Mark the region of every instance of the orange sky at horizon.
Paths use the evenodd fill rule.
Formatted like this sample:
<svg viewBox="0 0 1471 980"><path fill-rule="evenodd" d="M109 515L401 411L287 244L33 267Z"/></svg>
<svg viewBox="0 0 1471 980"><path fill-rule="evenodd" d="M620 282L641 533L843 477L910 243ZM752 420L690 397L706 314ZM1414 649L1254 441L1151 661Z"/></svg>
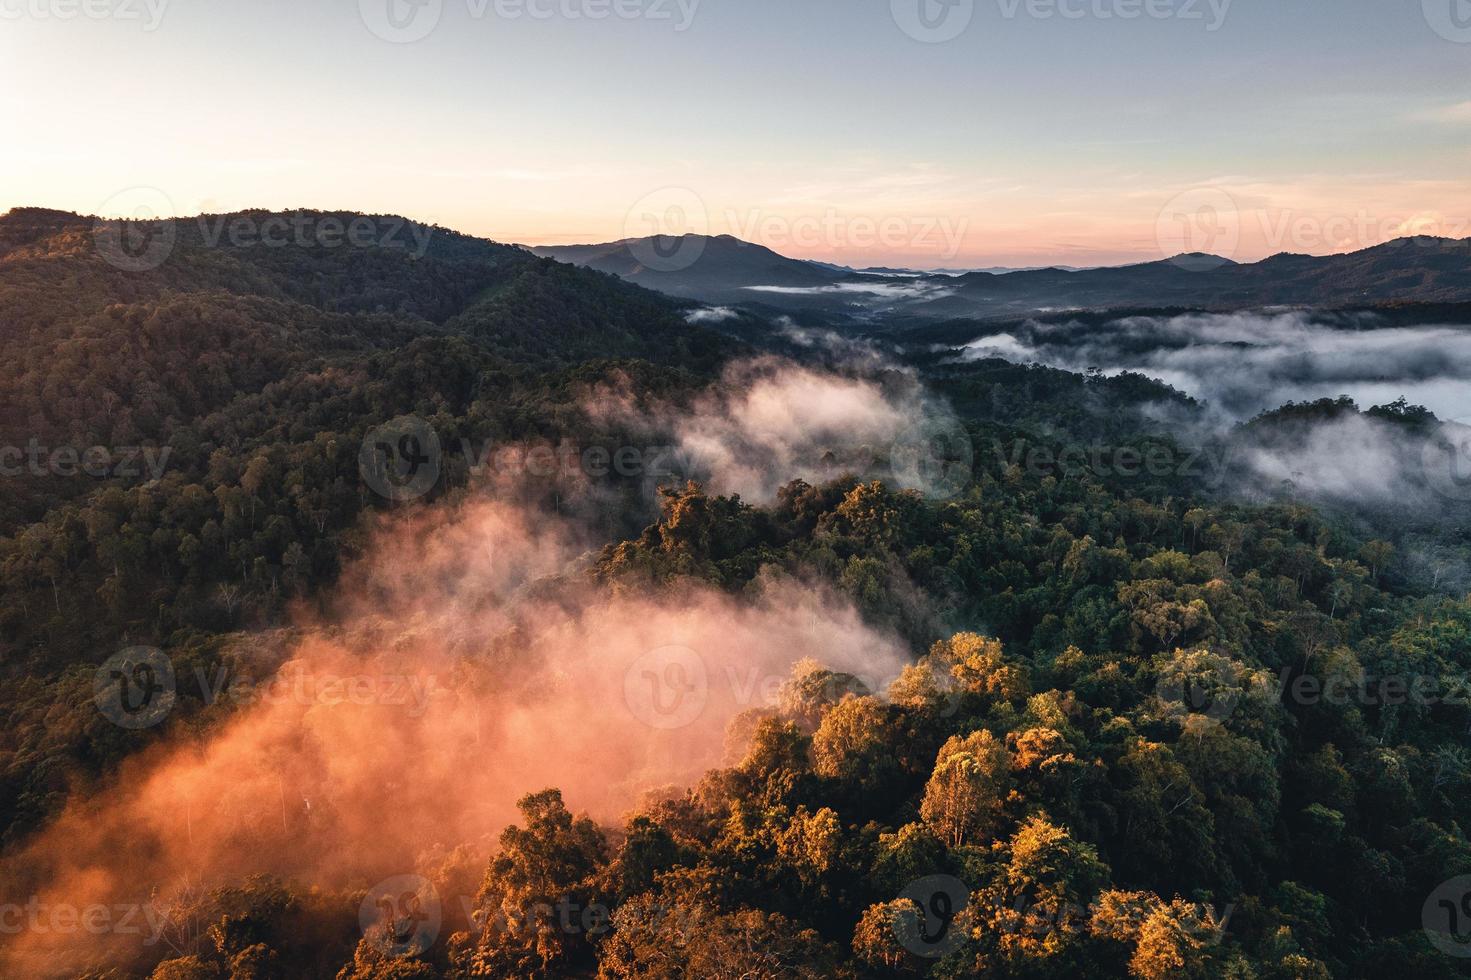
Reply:
<svg viewBox="0 0 1471 980"><path fill-rule="evenodd" d="M685 186L657 189L622 210L610 199L604 211L578 209L554 214L511 204L503 211L486 202L462 207L431 200L421 207L402 207L383 197L357 204L341 193L327 201L179 200L155 187L132 187L90 207L80 202L7 201L5 207L32 204L111 216L158 215L180 217L260 207L284 211L300 207L400 214L492 240L533 246L601 243L650 234L727 234L766 246L783 255L860 267L886 265L926 268L1052 265L1116 265L1203 250L1247 263L1283 252L1323 255L1355 251L1408 235L1471 238L1471 189L1440 181L1371 186L1367 181L1325 183L1318 187L1266 184L1228 177L1207 185L1158 189L1118 188L1111 200L1096 189L1040 201L1018 189L982 204L960 200L961 190L949 184L899 198L844 194L835 189L808 198L772 191L775 207L734 207L737 189L706 195ZM557 195L578 187L576 178L536 182ZM1428 201L1445 202L1440 208L1424 207Z"/></svg>
<svg viewBox="0 0 1471 980"><path fill-rule="evenodd" d="M147 18L127 19L106 0L93 7L116 16L64 19L17 14L0 0L0 210L27 204L103 215L129 212L142 195L175 216L267 207L394 213L492 239L525 244L577 244L688 230L733 234L791 256L858 266L959 267L1120 264L1203 250L1250 262L1282 251L1321 254L1365 248L1407 234L1471 237L1471 80L1457 88L1470 47L1438 34L1420 13L1369 0L1230 6L1215 26L1183 19L1010 19L978 2L971 28L941 44L908 37L885 3L861 6L842 0L705 0L685 6L688 21L478 17L451 0L423 38L393 44L367 14L377 0L328 5L150 1Z"/></svg>

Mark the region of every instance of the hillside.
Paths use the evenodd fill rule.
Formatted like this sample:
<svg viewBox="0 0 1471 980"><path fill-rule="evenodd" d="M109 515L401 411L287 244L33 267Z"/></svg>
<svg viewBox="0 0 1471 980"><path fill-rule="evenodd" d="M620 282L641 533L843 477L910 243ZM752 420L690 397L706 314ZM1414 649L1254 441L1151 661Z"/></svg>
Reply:
<svg viewBox="0 0 1471 980"><path fill-rule="evenodd" d="M146 447L169 460L156 484L144 473L102 481L72 472L37 477L25 465L0 476L0 564L11 600L0 611L12 667L43 647L53 655L136 630L249 621L256 600L273 609L294 590L281 590L281 568L291 544L301 584L331 575L341 534L370 500L336 476L356 472L356 450L366 430L404 413L476 415L463 434L478 441L531 435L554 408L537 404L569 379L589 372L583 363L637 358L671 372L709 373L743 346L685 320L668 300L605 276L536 258L525 251L435 228L422 258L402 249L208 244L196 219L179 220L176 246L158 268L134 273L108 264L92 242L92 219L54 212L18 211L0 218L0 314L8 355L0 369L0 446ZM246 570L241 602L223 620L212 604L213 589L233 571ZM158 496L197 499L200 505L134 522L128 515ZM82 526L133 530L125 561L94 531L84 542L71 529ZM184 580L173 578L180 555L202 546L210 563ZM92 598L105 586L110 599L99 611ZM220 219L266 221L267 215L250 213ZM370 219L395 228L403 219ZM310 212L313 224L331 216Z"/></svg>

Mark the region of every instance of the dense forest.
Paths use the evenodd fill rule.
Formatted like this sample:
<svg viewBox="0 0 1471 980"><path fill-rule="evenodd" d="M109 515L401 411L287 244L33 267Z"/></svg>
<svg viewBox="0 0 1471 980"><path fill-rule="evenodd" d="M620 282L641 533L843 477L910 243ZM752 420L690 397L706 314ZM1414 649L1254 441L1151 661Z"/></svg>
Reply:
<svg viewBox="0 0 1471 980"><path fill-rule="evenodd" d="M1348 505L1197 465L1196 400L1146 377L943 356L971 330L950 324L906 350L897 334L865 342L747 313L720 319L608 276L439 228L425 229L427 249L209 240L216 221L265 222L261 212L174 221L169 254L152 269L118 268L88 217L20 209L0 218L0 448L0 873L0 969L127 980L498 977L1172 977L1307 980L1332 977L1470 976L1471 844L1459 822L1471 802L1471 603L1460 587L1469 524L1459 510ZM281 871L128 882L163 917L165 942L101 942L81 928L63 955L27 953L35 894L60 904L36 845L167 750L200 750L249 709L221 712L187 683L164 722L130 730L97 710L97 667L125 647L160 648L179 676L277 667L302 623L337 623L388 527L460 512L489 497L579 531L575 559L537 570L493 602L549 609L617 598L680 608L717 596L739 611L797 584L830 593L907 657L896 677L864 677L790 648L775 696L732 713L723 752L698 779L652 783L614 819L594 815L564 785L522 785L512 818L480 840L429 840L410 866L361 864L323 880ZM566 479L495 480L483 447L575 445L581 451L679 442L681 422L792 370L898 405L944 403L965 438L964 477L939 494L894 480L896 448L839 444L775 479L769 500L723 491L721 458ZM1428 439L1434 419L1408 402L1368 407L1338 400L1280 407L1222 435L1214 443L1291 452L1311 426L1350 417ZM421 420L443 449L437 479L408 501L375 490L363 464L365 439L406 416ZM466 686L505 683L527 643L512 615L501 634L476 637L454 668ZM279 824L305 848L331 849L322 812L352 806L326 770L308 808L279 803ZM406 573L410 591L490 605L452 569L428 561ZM196 848L192 827L181 840L118 839L127 850ZM386 236L398 218L310 214L309 223L368 221ZM426 746L461 764L497 767L465 746ZM547 725L538 752L568 752L568 733ZM270 850L247 829L231 839L235 851ZM1427 574L1427 541L1444 549Z"/></svg>

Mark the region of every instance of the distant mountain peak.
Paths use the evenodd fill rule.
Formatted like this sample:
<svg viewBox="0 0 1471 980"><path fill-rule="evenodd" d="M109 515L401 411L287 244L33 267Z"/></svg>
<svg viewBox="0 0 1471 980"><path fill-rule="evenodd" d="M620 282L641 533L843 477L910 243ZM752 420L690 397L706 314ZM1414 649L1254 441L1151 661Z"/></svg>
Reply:
<svg viewBox="0 0 1471 980"><path fill-rule="evenodd" d="M736 302L752 300L749 287L814 288L855 277L852 271L784 256L764 245L749 242L730 234L710 235L688 233L676 236L651 236L590 245L542 246L531 249L537 255L602 271L677 296L717 302ZM685 249L684 256L661 267L647 261L650 253L670 257L671 242L683 243L674 250Z"/></svg>
<svg viewBox="0 0 1471 980"><path fill-rule="evenodd" d="M1198 251L1181 253L1162 260L1144 263L1133 268L1152 267L1171 265L1192 270L1205 270L1242 265L1231 258L1212 253Z"/></svg>

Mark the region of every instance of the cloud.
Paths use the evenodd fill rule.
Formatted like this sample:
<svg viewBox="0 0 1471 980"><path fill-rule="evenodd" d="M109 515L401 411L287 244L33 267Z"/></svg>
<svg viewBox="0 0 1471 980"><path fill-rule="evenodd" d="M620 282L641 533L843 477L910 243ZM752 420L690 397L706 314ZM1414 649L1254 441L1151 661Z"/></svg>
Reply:
<svg viewBox="0 0 1471 980"><path fill-rule="evenodd" d="M995 357L1074 370L1132 371L1156 378L1207 403L1199 413L1173 408L1164 421L1183 442L1206 448L1209 487L1228 498L1253 502L1288 499L1323 505L1354 516L1368 535L1398 538L1407 556L1405 566L1424 586L1452 590L1471 587L1471 572L1452 550L1436 548L1460 537L1471 522L1471 427L1461 423L1471 420L1471 328L1448 325L1388 326L1375 316L1285 313L1122 318L1106 322L1029 322L967 343L961 359ZM1359 411L1401 400L1428 407L1441 421ZM1347 396L1355 404L1273 412L1291 401L1300 405Z"/></svg>
<svg viewBox="0 0 1471 980"><path fill-rule="evenodd" d="M851 295L859 299L870 297L887 300L936 299L953 294L954 288L932 282L856 282L807 287L760 285L743 287L751 291L796 296Z"/></svg>
<svg viewBox="0 0 1471 980"><path fill-rule="evenodd" d="M1346 394L1363 406L1386 404L1402 397L1426 406L1444 419L1471 415L1471 329L1445 325L1388 327L1372 318L1285 312L1274 314L1194 314L1168 318L1134 317L1099 324L1076 321L1057 323L1029 322L1022 327L983 336L967 344L962 358L997 356L1022 363L1034 362L1075 371L1098 367L1108 372L1133 371L1151 376L1206 402L1227 419L1242 420L1292 401L1309 401Z"/></svg>
<svg viewBox="0 0 1471 980"><path fill-rule="evenodd" d="M287 630L239 636L225 654L223 671L197 673L178 663L176 684L208 705L123 766L109 784L75 797L54 824L0 861L6 901L78 908L140 906L161 914L192 896L260 872L345 890L403 874L429 874L461 846L483 863L522 795L556 785L572 808L613 824L647 792L689 783L728 758L728 723L746 710L766 706L798 660L810 658L883 690L913 656L903 639L867 624L849 601L826 585L765 569L739 596L688 582L659 594L604 588L589 571L610 519L588 481L573 477L560 487L558 515L519 505L513 473L459 501L387 518L368 530L364 556L347 568L325 608ZM803 475L818 479L864 459L898 482L926 486L936 473L893 451L923 437L947 412L903 372L874 377L815 370L768 358L734 366L722 381L683 407L639 400L616 386L589 393L584 407L592 419L649 431L671 429L678 446L702 460L712 488L769 501L779 485ZM0 975L74 975L100 963L148 969L165 950L143 934L27 931L0 949Z"/></svg>
<svg viewBox="0 0 1471 980"><path fill-rule="evenodd" d="M329 620L240 640L228 674L197 679L181 668L177 684L220 687L206 714L123 767L110 788L74 801L51 827L0 866L8 902L34 897L40 906L168 908L176 897L260 873L302 878L327 888L364 887L391 875L422 873L463 844L484 861L521 795L556 785L572 808L613 823L648 790L688 782L724 760L727 723L742 710L766 705L797 659L810 657L884 687L909 659L902 641L866 626L849 602L814 584L764 577L742 598L694 585L662 598L602 591L581 574L584 533L558 519L493 500L476 499L381 525L366 558L347 572ZM7 976L74 975L101 956L115 966L165 951L140 947L146 936L27 930L0 950L0 972Z"/></svg>
<svg viewBox="0 0 1471 980"><path fill-rule="evenodd" d="M734 319L739 317L739 313L730 307L720 306L693 310L686 315L686 323L693 324L718 323Z"/></svg>
<svg viewBox="0 0 1471 980"><path fill-rule="evenodd" d="M669 458L668 483L693 477L718 494L737 494L750 502L771 502L780 486L799 478L818 484L845 474L885 479L894 486L944 498L955 494L969 481L971 449L964 429L947 404L929 394L910 372L890 368L884 356L871 346L846 344L828 334L788 327L789 337L799 344L824 347L840 371L816 370L771 357L732 364L720 381L683 406L642 399L628 388L602 388L585 399L585 410L596 420L652 443L669 439L676 450Z"/></svg>
<svg viewBox="0 0 1471 980"><path fill-rule="evenodd" d="M1346 506L1406 504L1425 497L1427 488L1420 472L1420 453L1405 453L1406 435L1390 424L1358 414L1350 414L1316 423L1291 439L1262 443L1248 437L1241 439L1241 464L1228 478L1238 480L1243 472L1250 472L1267 495L1288 488L1295 494Z"/></svg>

